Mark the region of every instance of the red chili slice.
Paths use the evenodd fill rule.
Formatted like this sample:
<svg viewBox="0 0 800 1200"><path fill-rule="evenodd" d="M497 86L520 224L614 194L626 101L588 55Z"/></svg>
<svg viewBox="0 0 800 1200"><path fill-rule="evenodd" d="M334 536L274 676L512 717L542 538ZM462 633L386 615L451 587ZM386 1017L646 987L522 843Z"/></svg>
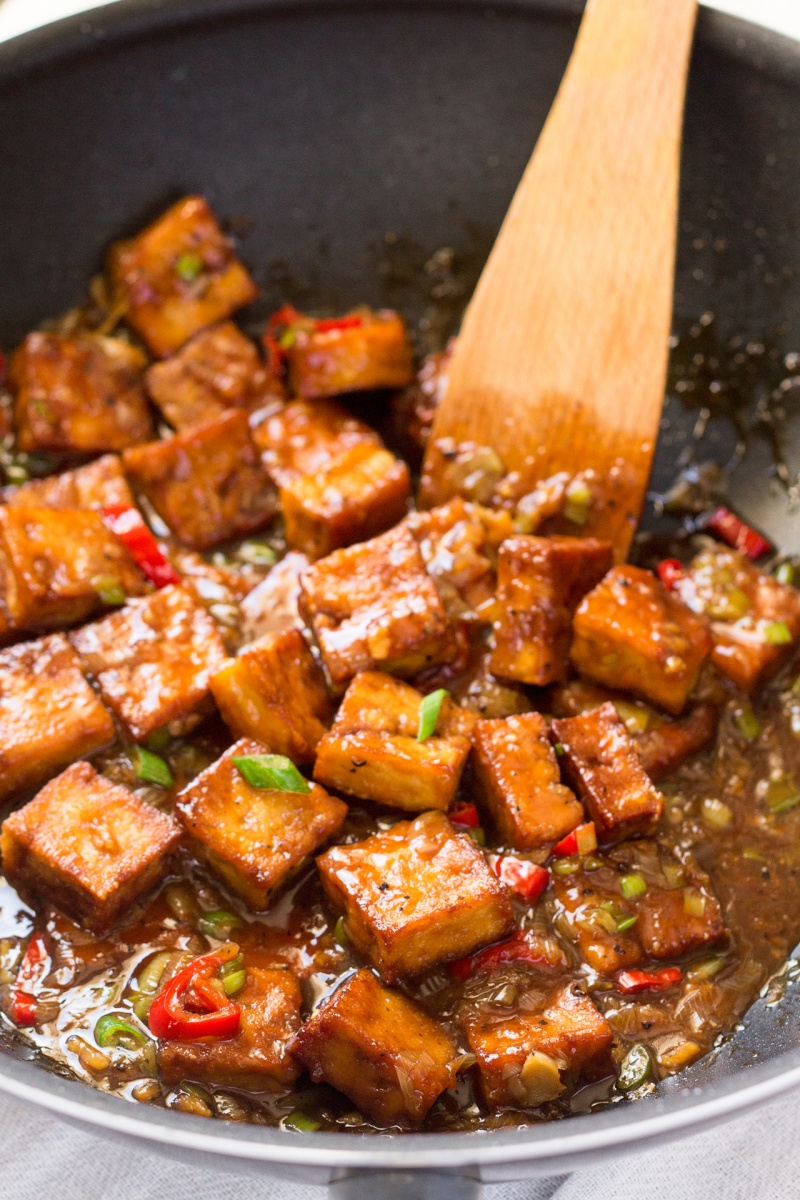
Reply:
<svg viewBox="0 0 800 1200"><path fill-rule="evenodd" d="M596 829L594 822L590 821L577 826L572 832L568 834L551 849L551 856L570 857L575 855L592 853L597 847Z"/></svg>
<svg viewBox="0 0 800 1200"><path fill-rule="evenodd" d="M209 1037L223 1039L232 1037L239 1031L241 1007L231 1000L212 982L218 971L229 958L216 953L210 953L194 960L169 980L153 1001L149 1012L148 1023L151 1031L157 1038L185 1040Z"/></svg>
<svg viewBox="0 0 800 1200"><path fill-rule="evenodd" d="M532 902L536 901L546 888L550 879L550 872L545 868L532 862L512 856L502 856L495 859L492 865L495 872L502 882L522 898Z"/></svg>
<svg viewBox="0 0 800 1200"><path fill-rule="evenodd" d="M652 972L641 970L624 970L617 973L616 980L617 987L624 995L632 995L645 991L661 991L666 990L680 983L683 978L682 970L675 967L667 967Z"/></svg>
<svg viewBox="0 0 800 1200"><path fill-rule="evenodd" d="M30 1026L35 1025L37 998L32 988L39 984L44 976L49 955L47 944L42 933L35 933L31 939L21 962L11 994L10 1015L15 1024L19 1026Z"/></svg>
<svg viewBox="0 0 800 1200"><path fill-rule="evenodd" d="M126 546L145 575L158 588L182 582L180 577L159 547L152 532L147 526L138 510L128 505L117 504L105 506L102 510L102 516L107 526Z"/></svg>
<svg viewBox="0 0 800 1200"><path fill-rule="evenodd" d="M291 304L284 305L270 317L262 339L267 353L269 370L275 375L280 377L284 374L286 362L286 352L280 344L280 335L292 326L304 320L302 314Z"/></svg>
<svg viewBox="0 0 800 1200"><path fill-rule="evenodd" d="M329 319L324 319L316 321L315 326L315 332L319 333L354 328L363 326L365 320L360 316L352 315Z"/></svg>
<svg viewBox="0 0 800 1200"><path fill-rule="evenodd" d="M450 963L450 970L457 979L464 980L479 970L487 970L509 961L522 961L538 964L552 965L544 955L533 947L523 932L519 931L510 938L503 942L494 945L474 955Z"/></svg>
<svg viewBox="0 0 800 1200"><path fill-rule="evenodd" d="M666 588L670 591L674 590L677 584L684 575L684 568L682 563L676 559L666 559L658 564L656 571L659 578Z"/></svg>
<svg viewBox="0 0 800 1200"><path fill-rule="evenodd" d="M479 827L480 823L479 815L476 806L472 804L462 804L455 807L448 815L452 824L471 828L475 828Z"/></svg>
<svg viewBox="0 0 800 1200"><path fill-rule="evenodd" d="M768 540L748 525L726 507L720 507L703 523L705 528L728 545L739 550L752 560L756 560L774 549Z"/></svg>

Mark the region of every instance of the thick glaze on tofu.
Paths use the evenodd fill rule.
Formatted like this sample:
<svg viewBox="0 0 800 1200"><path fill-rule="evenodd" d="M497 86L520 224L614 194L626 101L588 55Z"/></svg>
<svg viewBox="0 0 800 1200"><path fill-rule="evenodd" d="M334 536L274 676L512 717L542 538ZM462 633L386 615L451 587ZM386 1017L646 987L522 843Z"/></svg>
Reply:
<svg viewBox="0 0 800 1200"><path fill-rule="evenodd" d="M300 578L309 564L307 557L297 552L290 552L273 566L266 577L244 597L241 603L243 641L248 643L267 635L301 627L304 623L299 610L300 588Z"/></svg>
<svg viewBox="0 0 800 1200"><path fill-rule="evenodd" d="M183 587L171 585L144 598L131 602L123 609L72 633L71 640L89 674L94 678L101 695L133 740L139 742L166 726L177 735L193 727L210 704L209 678L228 656L212 618Z"/></svg>
<svg viewBox="0 0 800 1200"><path fill-rule="evenodd" d="M280 382L263 363L253 342L242 333L232 321L224 321L196 335L174 356L149 368L145 378L147 390L169 423L178 431L216 419L231 407L240 407L250 411L272 404L282 404L285 393Z"/></svg>
<svg viewBox="0 0 800 1200"><path fill-rule="evenodd" d="M302 633L296 628L266 636L246 647L238 657L227 662L211 677L210 686L223 718L235 737L249 737L262 743L271 752L287 756L299 765L313 762L317 745L328 729L332 716L332 709L323 673L313 656Z"/></svg>
<svg viewBox="0 0 800 1200"><path fill-rule="evenodd" d="M163 1040L158 1043L157 1059L160 1072L166 1084L177 1084L186 1078L269 1092L282 1091L290 1088L300 1074L300 1065L288 1049L289 1042L301 1027L302 996L299 981L291 971L248 966L246 983L235 999L241 1010L239 1030L235 1036L227 1039Z"/></svg>
<svg viewBox="0 0 800 1200"><path fill-rule="evenodd" d="M406 996L383 987L370 971L362 969L349 976L311 1016L293 1042L292 1051L307 1068L314 1082L325 1082L348 1096L377 1126L412 1125L422 1120L440 1094L455 1083L457 1050L446 1030Z"/></svg>
<svg viewBox="0 0 800 1200"><path fill-rule="evenodd" d="M359 843L333 847L316 861L323 884L334 906L344 913L346 931L357 948L375 967L388 983L417 974L438 963L460 958L510 933L515 928L510 893L489 868L481 851L467 834L457 833L442 812L428 812L411 821L400 823Z"/></svg>
<svg viewBox="0 0 800 1200"><path fill-rule="evenodd" d="M701 552L692 562L686 572L676 583L676 593L694 612L704 614L711 622L711 635L713 640L712 661L717 670L746 692L751 693L791 657L800 637L800 591L763 573L738 551L720 546ZM777 625L784 626L789 635L786 641L769 641Z"/></svg>
<svg viewBox="0 0 800 1200"><path fill-rule="evenodd" d="M124 308L125 318L143 339L155 357L165 358L177 351L195 334L255 300L258 293L252 278L236 257L231 241L224 235L206 200L198 196L190 196L178 202L135 237L112 245L108 260L108 274L116 302Z"/></svg>
<svg viewBox="0 0 800 1200"><path fill-rule="evenodd" d="M80 660L62 633L34 642L27 642L0 652L0 799L41 783L76 759L100 750L114 741L114 722L83 676Z"/></svg>
<svg viewBox="0 0 800 1200"><path fill-rule="evenodd" d="M100 515L94 511L13 506L0 508L0 568L2 572L2 597L11 630L38 632L71 625L104 608L103 591L112 587L121 589L125 596L140 596L147 591L148 585L131 554L123 542L107 529Z"/></svg>
<svg viewBox="0 0 800 1200"><path fill-rule="evenodd" d="M129 451L124 456L125 469L135 487L145 495L176 537L194 549L207 549L229 539L264 527L276 515L277 499L273 486L260 464L258 454L250 436L247 413L235 408L209 423Z"/></svg>
<svg viewBox="0 0 800 1200"><path fill-rule="evenodd" d="M413 382L391 399L390 424L391 443L396 445L415 470L419 468L428 440L434 417L446 389L449 364L456 341L452 338L444 351L434 353L426 357L419 369Z"/></svg>
<svg viewBox="0 0 800 1200"><path fill-rule="evenodd" d="M583 807L571 790L561 783L558 761L549 737L547 723L539 713L529 713L500 720L479 720L474 730L472 764L479 793L506 845L521 850L532 849L559 840L583 821Z"/></svg>
<svg viewBox="0 0 800 1200"><path fill-rule="evenodd" d="M2 825L3 872L15 888L42 901L52 903L78 924L96 933L105 932L129 914L131 906L144 897L166 873L168 857L181 838L180 828L170 815L162 813L124 788L99 775L88 762L75 763L44 787L30 802L7 818Z"/></svg>
<svg viewBox="0 0 800 1200"><path fill-rule="evenodd" d="M664 801L644 769L634 743L612 703L608 703L575 717L553 720L551 727L551 738L562 747L561 761L563 772L584 804L596 826L598 838L601 842L612 843L634 836L644 836L654 831L662 815Z"/></svg>
<svg viewBox="0 0 800 1200"><path fill-rule="evenodd" d="M98 509L108 506L134 506L134 499L121 465L121 461L117 455L107 454L83 466L2 490L3 504L13 507L47 507L57 509Z"/></svg>
<svg viewBox="0 0 800 1200"><path fill-rule="evenodd" d="M261 450L265 467L278 487L286 528L287 544L314 559L325 556L333 550L375 536L398 522L406 514L411 484L407 465L386 450L378 436L371 428L335 403L296 400L256 425L252 436Z"/></svg>
<svg viewBox="0 0 800 1200"><path fill-rule="evenodd" d="M422 742L417 740L422 692L381 672L364 672L355 677L348 688L331 731L323 737L317 748L314 778L320 783L358 797L413 812L423 812L429 809L447 810L453 802L470 748L469 735L475 721L474 715L460 709L445 697L434 734Z"/></svg>
<svg viewBox="0 0 800 1200"><path fill-rule="evenodd" d="M305 865L311 855L339 832L347 813L347 806L315 784L308 793L295 793L256 788L245 782L231 758L269 753L262 744L243 738L196 778L179 795L176 811L187 832L187 841L192 853L258 912L268 908L274 894Z"/></svg>
<svg viewBox="0 0 800 1200"><path fill-rule="evenodd" d="M414 377L413 357L404 322L395 311L360 308L344 318L354 322L346 327L330 328L300 325L293 330L293 341L286 351L289 384L292 393L305 399L317 400L355 391L400 388L409 384Z"/></svg>
<svg viewBox="0 0 800 1200"><path fill-rule="evenodd" d="M636 924L621 933L616 927L619 922L636 915L635 902L622 900L617 880L610 877L612 872L598 870L587 874L579 869L574 874L564 875L553 873L551 883L552 890L564 914L564 923L560 926L573 940L582 959L594 970L601 974L609 975L621 969L637 967L644 961L645 955L639 938Z"/></svg>
<svg viewBox="0 0 800 1200"><path fill-rule="evenodd" d="M448 662L456 648L455 631L434 582L427 573L418 546L408 530L400 526L365 543L335 551L325 559L312 565L301 577L301 609L312 626L334 690L339 691L359 671L377 669L408 677L437 664Z"/></svg>
<svg viewBox="0 0 800 1200"><path fill-rule="evenodd" d="M87 454L121 450L148 440L153 434L152 419L141 379L147 360L141 351L122 339L104 337L94 334L63 335L36 331L28 336L12 357L9 367L9 382L13 395L17 447L23 451L44 450Z"/></svg>
<svg viewBox="0 0 800 1200"><path fill-rule="evenodd" d="M695 614L667 590L652 573L629 565L613 567L599 585L584 598L577 610L573 623L574 635L570 657L579 672L590 679L642 696L675 716L682 711L696 683L702 666L712 649L711 636L705 619Z"/></svg>
<svg viewBox="0 0 800 1200"><path fill-rule="evenodd" d="M476 1055L481 1091L487 1105L492 1108L512 1107L535 1108L557 1098L568 1084L573 1085L580 1079L594 1080L612 1072L611 1050L613 1043L613 1030L591 999L570 983L557 983L533 976L520 1002L512 1008L482 1004L462 1013L461 1022L470 1050Z"/></svg>
<svg viewBox="0 0 800 1200"><path fill-rule="evenodd" d="M542 686L566 679L574 613L583 597L603 579L613 563L612 544L594 539L519 536L506 540L499 551L497 604L499 617L495 625L496 647L490 661L492 671L498 675L532 685Z"/></svg>
<svg viewBox="0 0 800 1200"><path fill-rule="evenodd" d="M686 887L670 890L651 889L638 903L638 936L647 957L660 960L669 960L702 948L712 948L727 940L728 935L718 900L705 886L690 884ZM690 897L687 904L687 891Z"/></svg>

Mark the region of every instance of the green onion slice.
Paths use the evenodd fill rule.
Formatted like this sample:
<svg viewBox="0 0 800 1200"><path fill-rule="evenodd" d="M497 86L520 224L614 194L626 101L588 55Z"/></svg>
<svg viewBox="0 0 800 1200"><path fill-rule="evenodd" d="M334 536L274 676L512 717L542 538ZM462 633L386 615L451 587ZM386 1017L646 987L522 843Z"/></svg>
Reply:
<svg viewBox="0 0 800 1200"><path fill-rule="evenodd" d="M762 727L751 707L748 706L734 713L734 721L737 727L747 741L753 742L761 735Z"/></svg>
<svg viewBox="0 0 800 1200"><path fill-rule="evenodd" d="M446 689L438 689L423 698L420 705L417 740L421 742L425 741L434 733L439 717L443 702L448 694Z"/></svg>
<svg viewBox="0 0 800 1200"><path fill-rule="evenodd" d="M187 252L179 256L175 264L175 272L182 281L186 283L192 283L198 278L203 271L204 267L203 259L197 254L191 252Z"/></svg>
<svg viewBox="0 0 800 1200"><path fill-rule="evenodd" d="M766 792L766 801L772 813L779 815L792 809L800 803L800 790L795 780L789 776L784 776L769 782Z"/></svg>
<svg viewBox="0 0 800 1200"><path fill-rule="evenodd" d="M621 1063L616 1085L619 1090L623 1092L631 1091L639 1087L646 1082L651 1070L651 1058L647 1047L641 1044L637 1044L630 1049Z"/></svg>
<svg viewBox="0 0 800 1200"><path fill-rule="evenodd" d="M243 561L252 565L274 565L277 560L277 553L271 546L265 543L254 541L246 541L240 545L237 556Z"/></svg>
<svg viewBox="0 0 800 1200"><path fill-rule="evenodd" d="M704 917L706 905L706 898L701 891L695 888L688 887L684 890L683 901L684 911L690 916L700 919Z"/></svg>
<svg viewBox="0 0 800 1200"><path fill-rule="evenodd" d="M246 970L242 969L241 970L225 975L222 979L224 990L227 996L232 996L238 993L244 987L247 980L247 974Z"/></svg>
<svg viewBox="0 0 800 1200"><path fill-rule="evenodd" d="M623 896L627 899L633 899L644 895L647 891L647 885L643 876L638 873L624 874L620 879L620 884Z"/></svg>
<svg viewBox="0 0 800 1200"><path fill-rule="evenodd" d="M166 761L158 755L142 747L136 747L131 755L131 761L138 778L146 783L168 788L173 787L173 778L169 767Z"/></svg>
<svg viewBox="0 0 800 1200"><path fill-rule="evenodd" d="M784 562L777 568L776 577L779 582L786 585L793 585L795 572L793 564L789 562Z"/></svg>
<svg viewBox="0 0 800 1200"><path fill-rule="evenodd" d="M94 1036L96 1042L101 1048L120 1047L131 1050L138 1049L146 1044L148 1039L143 1032L116 1014L110 1013L101 1017L95 1025Z"/></svg>
<svg viewBox="0 0 800 1200"><path fill-rule="evenodd" d="M479 826L477 827L470 827L466 829L466 832L475 843L480 847L486 847L486 836L484 830Z"/></svg>
<svg viewBox="0 0 800 1200"><path fill-rule="evenodd" d="M242 777L249 785L257 789L277 791L299 794L309 794L312 788L288 757L280 755L267 755L235 756L232 761Z"/></svg>
<svg viewBox="0 0 800 1200"><path fill-rule="evenodd" d="M766 643L772 645L779 645L790 644L793 640L791 631L785 622L781 621L776 621L766 625L763 629L763 636Z"/></svg>
<svg viewBox="0 0 800 1200"><path fill-rule="evenodd" d="M617 921L617 932L623 933L633 927L636 923L638 919L638 915L630 915Z"/></svg>
<svg viewBox="0 0 800 1200"><path fill-rule="evenodd" d="M233 931L242 926L242 920L238 915L228 910L221 909L208 912L204 912L198 921L198 930L204 934L226 942Z"/></svg>
<svg viewBox="0 0 800 1200"><path fill-rule="evenodd" d="M90 584L104 604L110 606L120 606L125 604L127 597L121 582L116 576L100 574L91 577Z"/></svg>
<svg viewBox="0 0 800 1200"><path fill-rule="evenodd" d="M341 915L336 921L333 932L334 939L340 946L347 947L350 943L350 939L347 932L344 918Z"/></svg>
<svg viewBox="0 0 800 1200"><path fill-rule="evenodd" d="M321 1123L317 1120L298 1109L291 1111L283 1120L282 1123L283 1127L300 1132L315 1132L321 1128Z"/></svg>

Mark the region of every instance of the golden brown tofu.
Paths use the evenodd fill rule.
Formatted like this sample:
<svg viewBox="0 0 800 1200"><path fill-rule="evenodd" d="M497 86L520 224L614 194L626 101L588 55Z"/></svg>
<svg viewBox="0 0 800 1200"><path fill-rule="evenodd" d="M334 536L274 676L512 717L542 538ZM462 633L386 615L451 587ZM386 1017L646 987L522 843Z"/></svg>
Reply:
<svg viewBox="0 0 800 1200"><path fill-rule="evenodd" d="M566 930L574 941L583 960L594 970L602 974L612 974L618 970L638 966L645 958L638 936L638 923L620 933L616 925L636 916L634 903L621 900L618 883L613 879L611 870L586 872L579 870L566 876L553 873L551 883L554 894L564 913Z"/></svg>
<svg viewBox="0 0 800 1200"><path fill-rule="evenodd" d="M656 959L672 960L684 954L703 948L711 948L727 940L728 935L719 902L706 886L698 883L689 883L685 887L667 890L653 888L637 903L638 917L637 929L639 939L647 956Z"/></svg>
<svg viewBox="0 0 800 1200"><path fill-rule="evenodd" d="M46 507L57 509L98 509L108 506L134 506L135 502L122 469L121 461L117 455L108 454L78 468L2 490L2 500L7 506Z"/></svg>
<svg viewBox="0 0 800 1200"><path fill-rule="evenodd" d="M243 641L247 643L269 634L277 633L303 626L303 620L299 612L300 578L309 564L308 557L297 552L290 552L271 569L266 577L244 597L241 603Z"/></svg>
<svg viewBox="0 0 800 1200"><path fill-rule="evenodd" d="M79 658L63 635L55 635L0 651L0 798L39 784L76 759L92 754L113 741L115 732L111 717L83 676Z"/></svg>
<svg viewBox="0 0 800 1200"><path fill-rule="evenodd" d="M132 239L114 244L109 254L108 269L111 286L117 302L124 306L126 319L144 340L156 358L166 358L202 329L228 317L238 309L252 302L258 293L253 280L237 258L231 242L223 233L206 200L198 196L190 196L175 204L153 223Z"/></svg>
<svg viewBox="0 0 800 1200"><path fill-rule="evenodd" d="M239 407L252 411L274 404L280 405L286 397L283 386L262 362L255 346L231 321L225 321L201 332L172 357L149 368L145 378L147 390L170 424L178 431L216 419L231 407Z"/></svg>
<svg viewBox="0 0 800 1200"><path fill-rule="evenodd" d="M373 537L394 525L406 514L410 489L409 468L386 450L376 432L335 403L296 400L258 424L252 434L263 455L264 465L279 489L288 545L316 560L341 547Z"/></svg>
<svg viewBox="0 0 800 1200"><path fill-rule="evenodd" d="M453 697L459 705L486 719L497 719L532 711L534 706L527 690L521 685L498 679L490 672L489 665L490 652L483 638L472 638L469 657L465 669L450 685Z"/></svg>
<svg viewBox="0 0 800 1200"><path fill-rule="evenodd" d="M654 831L662 815L664 802L644 769L634 743L612 703L608 703L575 717L554 720L550 726L551 738L562 747L561 760L562 770L584 804L595 825L599 842L610 844L634 836L644 836Z"/></svg>
<svg viewBox="0 0 800 1200"><path fill-rule="evenodd" d="M228 656L211 616L181 586L170 586L131 603L123 609L72 633L71 640L89 674L94 678L101 695L134 740L139 742L166 726L177 736L193 727L210 705L209 678Z"/></svg>
<svg viewBox="0 0 800 1200"><path fill-rule="evenodd" d="M557 1098L568 1084L573 1085L580 1079L594 1080L612 1072L613 1030L590 998L577 989L574 983L558 983L534 977L520 1004L511 1009L488 1005L479 1006L463 1014L461 1022L470 1050L476 1055L482 1095L490 1107L535 1108Z"/></svg>
<svg viewBox="0 0 800 1200"><path fill-rule="evenodd" d="M144 594L149 586L125 544L109 531L98 513L91 510L0 506L0 568L3 574L2 596L11 629L37 632L73 625L107 606L109 593L130 597Z"/></svg>
<svg viewBox="0 0 800 1200"><path fill-rule="evenodd" d="M176 811L186 830L189 849L255 910L267 910L274 894L305 865L311 855L339 831L347 814L347 806L315 784L308 793L295 793L256 788L247 783L233 762L232 757L267 754L265 746L243 738L196 778L179 795Z"/></svg>
<svg viewBox="0 0 800 1200"><path fill-rule="evenodd" d="M456 832L442 812L428 812L411 821L400 822L360 843L333 847L317 860L322 883L335 907L344 913L347 935L389 983L421 972L438 963L460 958L510 933L515 928L510 893L489 868L482 853L468 835Z"/></svg>
<svg viewBox="0 0 800 1200"><path fill-rule="evenodd" d="M409 685L379 672L362 672L351 682L331 731L318 744L314 778L322 784L368 800L414 812L438 809L445 811L452 805L470 748L469 734L475 722L474 715L460 709L446 698L442 703L435 733L422 742L417 740L422 694Z"/></svg>
<svg viewBox="0 0 800 1200"><path fill-rule="evenodd" d="M299 765L313 762L317 745L328 729L332 716L332 709L323 674L300 631L293 629L268 635L244 649L238 657L227 662L211 677L210 686L223 718L235 737L249 737L262 743L270 752L287 756Z"/></svg>
<svg viewBox="0 0 800 1200"><path fill-rule="evenodd" d="M141 379L147 358L125 340L90 334L63 335L36 331L28 336L12 357L9 368L9 381L14 398L14 417L18 448L23 451L44 450L87 454L119 450L146 441L153 436L153 426Z"/></svg>
<svg viewBox="0 0 800 1200"><path fill-rule="evenodd" d="M290 971L247 966L247 982L234 999L241 1009L239 1031L229 1039L161 1040L158 1045L157 1058L160 1075L166 1084L174 1084L186 1079L199 1080L262 1091L280 1091L290 1088L300 1073L300 1066L288 1049L288 1043L300 1028L302 996L298 979Z"/></svg>
<svg viewBox="0 0 800 1200"><path fill-rule="evenodd" d="M457 650L455 632L436 586L427 573L418 546L408 530L400 526L370 541L336 551L307 570L301 578L301 610L312 626L335 692L340 690L357 672L377 668L403 676L412 676L433 665L448 662Z"/></svg>
<svg viewBox="0 0 800 1200"><path fill-rule="evenodd" d="M577 610L573 624L574 636L570 656L577 670L590 679L642 696L675 715L680 714L697 681L701 668L713 646L706 621L669 593L652 573L629 565L613 567L599 585L584 598Z"/></svg>
<svg viewBox="0 0 800 1200"><path fill-rule="evenodd" d="M181 838L180 828L170 815L162 813L124 788L99 775L88 762L75 763L48 784L30 802L7 818L2 825L3 870L11 885L41 902L53 904L78 924L97 933L103 933L129 914L131 906L145 896L165 875L168 857Z"/></svg>
<svg viewBox="0 0 800 1200"><path fill-rule="evenodd" d="M412 381L414 372L412 353L404 323L397 313L391 310L372 311L366 308L359 308L345 317L341 325L325 321L297 325L293 330L293 340L286 352L289 384L293 393L303 398L315 400L355 391L404 387Z"/></svg>
<svg viewBox="0 0 800 1200"><path fill-rule="evenodd" d="M583 807L570 790L561 783L557 757L551 744L545 719L539 713L530 713L501 720L479 720L474 730L472 762L479 793L506 845L521 850L531 849L559 840L583 821Z"/></svg>
<svg viewBox="0 0 800 1200"><path fill-rule="evenodd" d="M408 997L383 987L370 971L362 969L349 976L311 1016L293 1042L292 1051L305 1064L314 1082L325 1082L348 1096L351 1101L377 1125L386 1126L414 1124L422 1120L440 1094L455 1083L457 1048L444 1029Z"/></svg>
<svg viewBox="0 0 800 1200"><path fill-rule="evenodd" d="M492 672L524 683L542 686L566 679L574 613L583 597L601 581L613 564L613 552L611 543L579 538L519 536L504 541L499 554L497 604L500 616L495 624L496 647L490 661Z"/></svg>
<svg viewBox="0 0 800 1200"><path fill-rule="evenodd" d="M712 661L717 670L746 692L751 693L767 678L781 667L794 652L800 633L800 591L763 573L738 551L721 546L702 551L692 562L686 572L676 583L676 594L694 611L710 618L713 643Z"/></svg>
<svg viewBox="0 0 800 1200"><path fill-rule="evenodd" d="M273 486L261 466L249 432L247 412L235 408L209 423L129 451L124 456L124 466L134 486L145 495L176 537L190 547L201 550L261 528L270 522L277 510L277 499Z"/></svg>

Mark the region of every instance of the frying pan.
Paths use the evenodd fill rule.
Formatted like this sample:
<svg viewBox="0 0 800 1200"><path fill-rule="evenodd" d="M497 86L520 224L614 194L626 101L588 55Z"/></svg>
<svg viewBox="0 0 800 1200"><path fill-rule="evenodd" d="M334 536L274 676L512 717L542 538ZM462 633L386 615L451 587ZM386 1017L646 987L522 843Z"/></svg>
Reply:
<svg viewBox="0 0 800 1200"><path fill-rule="evenodd" d="M570 0L372 0L126 0L0 46L0 343L8 350L35 324L79 300L109 241L136 229L183 193L202 190L241 239L241 250L263 287L265 310L289 297L312 307L391 302L441 335L456 318L498 227L567 64L582 5ZM675 316L677 376L694 378L693 389L669 395L651 488L662 493L682 461L713 459L731 466L731 494L738 509L786 549L798 549L800 526L791 487L800 466L790 352L800 348L800 45L733 19L704 11L699 23L688 96ZM557 1173L697 1129L800 1083L800 1002L790 969L782 986L755 1004L739 1032L716 1052L644 1100L531 1128L479 1134L348 1135L295 1133L214 1121L123 1102L45 1068L9 1029L0 1033L0 1089L114 1137L142 1139L188 1159L328 1185L336 1196L476 1196L481 1183Z"/></svg>

